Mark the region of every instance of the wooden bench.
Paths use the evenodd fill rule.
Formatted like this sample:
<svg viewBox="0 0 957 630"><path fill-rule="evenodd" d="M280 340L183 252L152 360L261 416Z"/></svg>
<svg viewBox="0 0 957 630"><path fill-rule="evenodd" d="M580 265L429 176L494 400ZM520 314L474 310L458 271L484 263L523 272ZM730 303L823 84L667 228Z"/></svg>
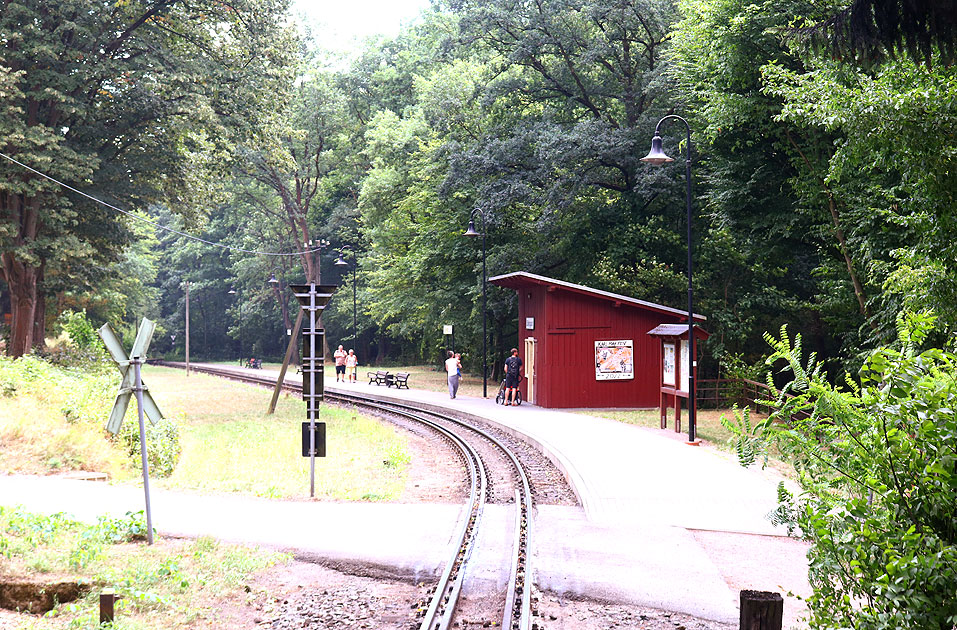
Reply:
<svg viewBox="0 0 957 630"><path fill-rule="evenodd" d="M409 387L407 383L410 373L397 372L394 376L391 377L391 382L387 383L391 386L394 385L398 389L404 388L408 389Z"/></svg>
<svg viewBox="0 0 957 630"><path fill-rule="evenodd" d="M377 371L373 372L366 372L369 379L369 384L384 385L389 386L392 375L387 371Z"/></svg>

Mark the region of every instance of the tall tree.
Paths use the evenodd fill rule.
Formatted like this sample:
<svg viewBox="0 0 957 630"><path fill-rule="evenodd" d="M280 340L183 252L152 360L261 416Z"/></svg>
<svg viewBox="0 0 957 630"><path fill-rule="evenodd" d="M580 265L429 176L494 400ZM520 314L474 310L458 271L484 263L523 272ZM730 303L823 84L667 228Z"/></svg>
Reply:
<svg viewBox="0 0 957 630"><path fill-rule="evenodd" d="M282 24L286 0L237 0L233 2L195 4L179 0L135 0L119 3L91 0L40 1L27 3L7 2L0 7L0 89L4 95L0 118L0 151L53 177L131 207L162 199L188 218L201 214L229 157L231 139L253 128L272 84L283 76L288 29ZM17 357L43 341L43 279L51 264L97 256L114 260L126 237L122 219L102 209L93 209L87 200L70 196L50 182L5 160L0 167L0 268L11 293L13 322L8 352Z"/></svg>

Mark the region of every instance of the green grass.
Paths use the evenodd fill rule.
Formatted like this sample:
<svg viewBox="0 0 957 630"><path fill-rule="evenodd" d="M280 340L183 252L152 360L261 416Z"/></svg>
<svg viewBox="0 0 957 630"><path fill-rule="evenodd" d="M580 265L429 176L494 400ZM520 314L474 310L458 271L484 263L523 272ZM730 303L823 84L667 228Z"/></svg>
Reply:
<svg viewBox="0 0 957 630"><path fill-rule="evenodd" d="M304 402L296 396L280 396L275 415L266 415L272 391L198 373L187 376L183 370L146 365L143 378L165 416L177 426L183 453L170 478L150 477L154 485L168 489L237 492L272 498L307 498L309 491L308 458L301 457L301 423L306 419ZM0 400L0 471L41 474L75 470L106 472L113 480L139 482L139 452L130 457L104 430L119 378L117 373L108 375L108 388L101 376L86 377L75 371L67 371L36 361L25 360L18 362L0 361L0 371L11 386ZM406 440L389 424L324 404L320 419L327 424L327 456L316 461L316 497L333 500L397 500L406 484L409 459ZM137 426L136 403L130 405L123 428Z"/></svg>
<svg viewBox="0 0 957 630"><path fill-rule="evenodd" d="M696 416L696 435L703 440L712 443L722 449L728 449L728 441L732 434L721 424L720 419L722 415L732 417L732 410L721 410L699 409ZM596 409L592 410L578 411L583 414L607 418L634 425L651 428L660 429L659 409L624 410ZM667 431L674 432L674 409L669 409ZM687 434L687 411L682 409L682 431ZM752 413L752 418L758 417Z"/></svg>
<svg viewBox="0 0 957 630"><path fill-rule="evenodd" d="M17 629L53 630L98 627L98 593L110 587L123 598L116 602L114 630L161 630L187 627L206 619L216 624L215 602L240 592L255 571L290 560L288 555L220 543L208 538L191 541L173 541L156 537L154 545L148 547L142 539L145 528L142 513L118 519L101 518L99 523L90 527L62 515L45 516L28 513L18 508L0 508L0 578L12 581L78 581L89 585L89 592L74 602L62 603L43 616L19 615Z"/></svg>
<svg viewBox="0 0 957 630"><path fill-rule="evenodd" d="M238 492L273 498L302 498L309 495L309 459L301 456L301 423L306 420L304 401L294 396L281 395L274 415L266 415L271 394L269 390L196 373L187 378L181 369L150 367L144 373L159 407L179 422L183 455L171 478L156 481L158 486L171 489ZM327 457L316 459L315 481L317 497L334 500L394 500L400 497L407 478L408 457L405 440L390 425L332 405L323 405L320 418L327 426Z"/></svg>

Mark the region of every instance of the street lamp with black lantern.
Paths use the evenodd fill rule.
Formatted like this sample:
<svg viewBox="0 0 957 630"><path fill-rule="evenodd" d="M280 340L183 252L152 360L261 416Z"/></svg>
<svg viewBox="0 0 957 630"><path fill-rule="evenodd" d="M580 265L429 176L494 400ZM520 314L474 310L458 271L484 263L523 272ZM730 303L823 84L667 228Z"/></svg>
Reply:
<svg viewBox="0 0 957 630"><path fill-rule="evenodd" d="M349 246L344 246L340 248L338 257L334 264L337 266L348 266L349 264L343 257L345 251L349 251L352 255L353 259L352 272L353 277L352 281L353 297L353 344L358 354L357 327L357 273L358 262L355 254Z"/></svg>
<svg viewBox="0 0 957 630"><path fill-rule="evenodd" d="M689 358L688 413L689 421L688 444L696 444L701 443L696 437L695 348L693 303L692 282L692 221L691 136L690 125L683 117L671 114L662 118L656 126L651 149L648 154L640 160L655 165L662 165L675 160L663 152L660 131L661 126L666 120L675 119L685 124L687 133L686 158L686 199L687 221L687 267L688 289L688 310Z"/></svg>
<svg viewBox="0 0 957 630"><path fill-rule="evenodd" d="M487 273L486 264L487 256L486 243L487 221L484 213L479 212L483 220L483 230L481 234L475 230L474 219L470 217L467 230L463 235L469 237L476 237L481 236L482 240L482 295L483 349L482 353L483 359L483 397L487 397L487 382L488 374L487 351Z"/></svg>

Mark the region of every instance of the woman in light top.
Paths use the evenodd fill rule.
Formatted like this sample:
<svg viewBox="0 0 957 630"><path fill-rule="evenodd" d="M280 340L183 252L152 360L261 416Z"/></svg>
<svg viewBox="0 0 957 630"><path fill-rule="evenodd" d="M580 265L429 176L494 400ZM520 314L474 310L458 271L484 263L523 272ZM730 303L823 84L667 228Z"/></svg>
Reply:
<svg viewBox="0 0 957 630"><path fill-rule="evenodd" d="M350 349L346 358L346 362L345 362L348 381L353 383L356 382L357 376L356 377L358 361L353 349Z"/></svg>

